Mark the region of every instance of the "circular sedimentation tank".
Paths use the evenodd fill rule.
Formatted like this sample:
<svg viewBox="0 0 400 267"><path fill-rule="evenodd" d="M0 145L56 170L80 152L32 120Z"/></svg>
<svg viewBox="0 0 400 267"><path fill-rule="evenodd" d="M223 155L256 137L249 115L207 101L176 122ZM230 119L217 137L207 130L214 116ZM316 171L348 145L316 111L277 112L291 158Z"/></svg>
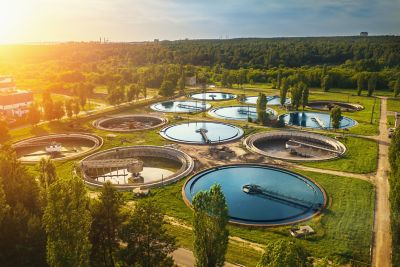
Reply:
<svg viewBox="0 0 400 267"><path fill-rule="evenodd" d="M286 124L291 126L295 126L308 128L319 129L333 129L330 117L330 113L316 112L308 112L310 111L302 112L294 112L281 115ZM358 124L356 121L348 117L342 116L342 120L340 122L340 129L344 129L352 127Z"/></svg>
<svg viewBox="0 0 400 267"><path fill-rule="evenodd" d="M185 184L182 191L185 202L190 205L195 195L201 191L208 190L215 184L220 184L227 203L231 223L255 226L274 226L291 224L306 220L320 213L326 203L327 198L323 189L313 181L303 176L284 169L264 165L252 164L235 164L211 168L198 173L190 178Z"/></svg>
<svg viewBox="0 0 400 267"><path fill-rule="evenodd" d="M281 105L281 98L278 96L267 96L267 105ZM255 105L257 104L258 96L249 96L245 98L243 102L247 104L251 104ZM285 103L285 105L287 105L291 104L291 100L290 98L286 98Z"/></svg>
<svg viewBox="0 0 400 267"><path fill-rule="evenodd" d="M332 159L342 156L346 152L346 148L342 143L335 139L322 135L307 132L293 131L274 131L270 132L257 133L249 136L243 141L247 149L258 154L269 157L283 160L302 161L316 161Z"/></svg>
<svg viewBox="0 0 400 267"><path fill-rule="evenodd" d="M181 143L201 145L216 144L228 142L236 140L242 137L244 133L242 129L239 127L229 124L218 122L199 121L197 122L190 122L184 123L168 126L164 128L160 131L160 135L165 138L172 141Z"/></svg>
<svg viewBox="0 0 400 267"><path fill-rule="evenodd" d="M204 93L194 93L190 95L190 97L196 100L216 101L220 101L229 100L235 99L237 96L233 94L229 93L221 92L206 92Z"/></svg>
<svg viewBox="0 0 400 267"><path fill-rule="evenodd" d="M209 103L204 103L200 101L166 101L162 102L156 103L150 106L153 110L161 112L176 113L196 113L205 111L212 107Z"/></svg>
<svg viewBox="0 0 400 267"><path fill-rule="evenodd" d="M361 105L356 103L351 103L335 101L327 100L320 100L318 101L313 101L309 102L307 106L313 109L324 111L328 111L332 109L332 108L336 106L340 107L341 110L347 112L354 112L363 110L365 108Z"/></svg>
<svg viewBox="0 0 400 267"><path fill-rule="evenodd" d="M80 133L72 133L70 134L54 134L35 137L23 140L13 144L13 148L15 149L17 156L22 163L33 164L38 162L43 158L50 158L55 161L68 160L74 159L92 153L101 147L103 143L103 141L101 137L95 135Z"/></svg>
<svg viewBox="0 0 400 267"><path fill-rule="evenodd" d="M109 117L101 118L93 122L94 127L103 130L107 131L122 132L129 132L145 130L154 129L166 124L168 119L158 116L150 115L144 114L146 115L122 115Z"/></svg>
<svg viewBox="0 0 400 267"><path fill-rule="evenodd" d="M257 117L256 107L252 106L228 106L224 107L220 107L211 109L208 113L212 116L216 118L232 120L238 120L247 121L249 118L254 121L257 120L258 115ZM277 112L271 108L267 108L265 113L268 113L276 117L277 113Z"/></svg>
<svg viewBox="0 0 400 267"><path fill-rule="evenodd" d="M95 187L102 187L105 182L109 181L119 190L131 190L137 188L141 189L158 187L164 185L177 181L185 177L191 173L194 167L194 162L192 158L182 151L170 147L150 146L133 146L129 147L119 147L95 153L83 159L80 163L82 175L88 185Z"/></svg>

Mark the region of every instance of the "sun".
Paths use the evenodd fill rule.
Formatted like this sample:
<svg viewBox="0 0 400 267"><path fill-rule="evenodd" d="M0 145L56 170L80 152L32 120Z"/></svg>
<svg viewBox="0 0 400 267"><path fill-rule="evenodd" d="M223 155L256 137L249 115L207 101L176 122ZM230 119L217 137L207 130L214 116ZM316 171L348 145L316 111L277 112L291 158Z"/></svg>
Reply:
<svg viewBox="0 0 400 267"><path fill-rule="evenodd" d="M26 7L24 9L20 8L21 2L19 1L9 1L0 1L0 43L7 43L13 41L14 37L21 32L21 26L24 21L24 15Z"/></svg>

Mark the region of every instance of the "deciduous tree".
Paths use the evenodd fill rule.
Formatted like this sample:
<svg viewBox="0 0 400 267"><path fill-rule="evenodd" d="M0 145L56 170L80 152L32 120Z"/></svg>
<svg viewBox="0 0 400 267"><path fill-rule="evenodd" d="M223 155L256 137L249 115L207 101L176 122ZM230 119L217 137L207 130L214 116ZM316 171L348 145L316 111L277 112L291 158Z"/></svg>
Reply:
<svg viewBox="0 0 400 267"><path fill-rule="evenodd" d="M47 235L47 261L50 266L89 266L89 260L91 245L89 239L89 234L91 222L91 216L88 208L89 202L85 186L81 178L75 175L69 178L64 178L56 180L49 188L48 195L48 202L43 217L44 225Z"/></svg>
<svg viewBox="0 0 400 267"><path fill-rule="evenodd" d="M257 266L258 267L305 267L310 265L307 258L307 254L301 246L296 243L292 241L280 240L274 242L270 242L266 247L264 252Z"/></svg>
<svg viewBox="0 0 400 267"><path fill-rule="evenodd" d="M126 265L131 266L156 267L164 267L173 266L174 263L170 253L176 249L175 238L167 233L165 226L164 214L156 204L147 199L138 202L133 213L129 215L127 222L123 226L121 237L122 241L126 243L126 248L121 252L122 260Z"/></svg>
<svg viewBox="0 0 400 267"><path fill-rule="evenodd" d="M121 208L123 204L122 196L109 181L104 184L98 200L95 200L91 206L92 222L90 234L90 238L92 245L90 260L92 266L115 266L115 259L116 253L119 251L120 241L117 233L121 230L122 223Z"/></svg>

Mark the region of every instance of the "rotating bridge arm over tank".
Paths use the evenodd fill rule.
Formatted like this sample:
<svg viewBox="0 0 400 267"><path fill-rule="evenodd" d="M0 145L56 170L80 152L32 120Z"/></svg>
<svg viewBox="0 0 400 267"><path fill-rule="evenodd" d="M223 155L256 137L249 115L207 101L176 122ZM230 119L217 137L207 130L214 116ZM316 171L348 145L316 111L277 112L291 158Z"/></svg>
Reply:
<svg viewBox="0 0 400 267"><path fill-rule="evenodd" d="M242 187L243 192L244 192L248 194L256 195L261 197L265 197L269 199L277 201L294 207L303 209L307 210L313 208L318 204L302 199L301 199L276 192L260 186L259 185L251 184L247 184ZM315 195L315 189L314 191L313 189L314 193Z"/></svg>

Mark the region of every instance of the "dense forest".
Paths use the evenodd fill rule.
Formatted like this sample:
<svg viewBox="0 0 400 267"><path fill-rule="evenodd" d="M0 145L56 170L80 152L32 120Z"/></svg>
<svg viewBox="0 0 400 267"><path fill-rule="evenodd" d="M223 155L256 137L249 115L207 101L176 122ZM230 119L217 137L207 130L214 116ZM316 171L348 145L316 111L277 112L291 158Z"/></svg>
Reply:
<svg viewBox="0 0 400 267"><path fill-rule="evenodd" d="M37 81L37 86L31 82L33 89L37 87L42 89L62 87L68 83L89 82L95 85L107 85L111 83L137 83L141 79L148 87L159 88L167 75L174 85L183 71L186 76L197 75L198 80L210 83L219 82L224 85L251 83L275 83L278 73L285 77L298 73L306 77L307 84L312 87L320 87L321 75L330 75L330 87L347 88L356 88L361 75L365 84L371 75L376 75L378 90L393 90L400 71L400 37L392 36L375 37L276 38L268 39L193 40L149 42L141 43L71 43L57 44L0 46L0 74L13 74L20 81Z"/></svg>

